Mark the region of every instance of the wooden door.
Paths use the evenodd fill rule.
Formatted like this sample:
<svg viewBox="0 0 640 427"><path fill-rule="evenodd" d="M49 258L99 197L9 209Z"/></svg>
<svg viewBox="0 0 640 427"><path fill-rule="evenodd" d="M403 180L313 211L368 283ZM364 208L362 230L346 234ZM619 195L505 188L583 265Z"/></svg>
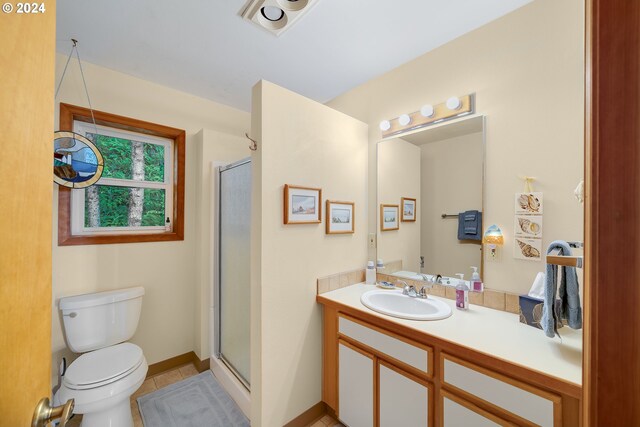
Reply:
<svg viewBox="0 0 640 427"><path fill-rule="evenodd" d="M32 14L17 14L14 1L12 13L0 12L0 129L2 147L0 153L0 278L0 395L0 426L28 426L39 398L51 396L51 327L52 173L52 142L54 117L55 1L46 0L44 13Z"/></svg>
<svg viewBox="0 0 640 427"><path fill-rule="evenodd" d="M638 194L640 187L640 0L587 0L586 129L587 142L586 159L585 273L583 380L584 389L583 414L585 426L640 426L640 312L638 305L640 290L638 279L640 272L640 201Z"/></svg>

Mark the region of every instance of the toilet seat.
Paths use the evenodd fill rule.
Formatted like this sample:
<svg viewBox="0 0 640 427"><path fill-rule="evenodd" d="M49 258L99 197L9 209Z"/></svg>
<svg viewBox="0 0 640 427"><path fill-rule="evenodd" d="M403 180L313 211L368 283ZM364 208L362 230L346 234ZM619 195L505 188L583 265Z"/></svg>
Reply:
<svg viewBox="0 0 640 427"><path fill-rule="evenodd" d="M63 384L68 388L74 390L83 390L97 388L114 382L128 375L139 367L145 361L141 348L133 344L127 342L104 348L83 354L70 365L63 378Z"/></svg>

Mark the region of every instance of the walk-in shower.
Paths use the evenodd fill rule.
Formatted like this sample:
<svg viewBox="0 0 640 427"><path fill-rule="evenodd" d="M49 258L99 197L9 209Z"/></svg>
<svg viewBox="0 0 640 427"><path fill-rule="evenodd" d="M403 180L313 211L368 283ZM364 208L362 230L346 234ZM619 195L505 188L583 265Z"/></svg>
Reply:
<svg viewBox="0 0 640 427"><path fill-rule="evenodd" d="M250 390L250 296L251 204L251 165L250 158L214 169L214 252L213 289L214 293L213 328L213 355L219 371L230 371L237 379L246 389ZM238 400L232 390L228 390L234 399Z"/></svg>

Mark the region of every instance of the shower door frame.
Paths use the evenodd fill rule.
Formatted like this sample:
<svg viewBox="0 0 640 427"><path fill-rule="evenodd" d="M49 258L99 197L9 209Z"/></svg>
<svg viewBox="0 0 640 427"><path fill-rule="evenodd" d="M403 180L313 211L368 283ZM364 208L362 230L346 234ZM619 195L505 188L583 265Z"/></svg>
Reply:
<svg viewBox="0 0 640 427"><path fill-rule="evenodd" d="M221 252L220 248L221 242L221 218L220 214L221 206L221 176L223 172L243 165L251 163L250 157L228 164L224 164L215 161L212 165L212 175L214 182L213 188L214 192L212 211L214 227L213 228L213 269L212 273L213 281L213 297L212 316L213 324L211 337L213 345L213 352L212 356L217 361L221 362L224 366L233 376L236 381L250 393L250 385L235 368L232 363L224 358L221 349L221 297L220 293L221 283Z"/></svg>

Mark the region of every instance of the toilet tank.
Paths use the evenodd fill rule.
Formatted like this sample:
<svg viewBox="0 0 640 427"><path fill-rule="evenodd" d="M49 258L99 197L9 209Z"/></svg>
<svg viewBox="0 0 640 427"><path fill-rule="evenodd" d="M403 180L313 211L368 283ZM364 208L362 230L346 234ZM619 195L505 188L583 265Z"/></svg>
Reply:
<svg viewBox="0 0 640 427"><path fill-rule="evenodd" d="M65 297L59 299L59 308L62 313L63 324L68 348L76 353L86 352L117 344L129 340L136 331L141 311L142 298L145 292L143 286L123 289Z"/></svg>

